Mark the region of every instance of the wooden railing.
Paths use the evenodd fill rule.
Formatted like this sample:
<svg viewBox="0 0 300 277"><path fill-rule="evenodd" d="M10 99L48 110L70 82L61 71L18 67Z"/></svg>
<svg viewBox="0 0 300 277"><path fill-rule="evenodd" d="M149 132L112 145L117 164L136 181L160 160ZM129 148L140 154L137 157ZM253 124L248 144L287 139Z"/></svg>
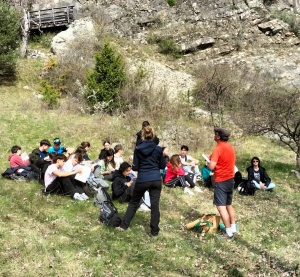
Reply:
<svg viewBox="0 0 300 277"><path fill-rule="evenodd" d="M66 26L72 22L74 21L74 19L73 10L74 6L64 6L64 7L45 9L40 10L36 11L32 11L28 12L28 17L30 25L30 29L40 29L59 26Z"/></svg>

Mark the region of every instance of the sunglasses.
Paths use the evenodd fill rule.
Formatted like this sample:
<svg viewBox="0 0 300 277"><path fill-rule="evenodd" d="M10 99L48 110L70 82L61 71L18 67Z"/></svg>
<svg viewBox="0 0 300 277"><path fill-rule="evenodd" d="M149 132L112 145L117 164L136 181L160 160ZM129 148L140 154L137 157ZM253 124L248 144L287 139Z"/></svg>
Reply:
<svg viewBox="0 0 300 277"><path fill-rule="evenodd" d="M260 161L254 160L253 163L258 163Z"/></svg>

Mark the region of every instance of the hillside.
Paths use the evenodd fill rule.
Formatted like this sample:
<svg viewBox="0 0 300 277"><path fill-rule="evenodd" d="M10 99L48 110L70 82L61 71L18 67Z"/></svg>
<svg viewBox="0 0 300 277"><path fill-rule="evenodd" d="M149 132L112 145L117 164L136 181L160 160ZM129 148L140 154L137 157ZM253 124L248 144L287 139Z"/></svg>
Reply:
<svg viewBox="0 0 300 277"><path fill-rule="evenodd" d="M299 40L284 21L272 22L275 11L290 12L298 19L299 1L191 1L177 0L174 7L169 6L165 0L140 0L114 1L102 0L92 4L87 1L76 2L79 19L96 13L104 21L99 43L107 40L125 57L129 74L137 72L148 75L144 84L127 90L128 95L137 95L127 113L110 115L100 112L92 115L85 111L83 102L73 96L78 92L78 88L64 93L59 106L51 109L38 97L41 87L41 79L52 58L60 65L63 60L69 62L74 76L85 77L85 70L93 67L94 51L91 40L81 40L78 36L72 41L68 55L61 58L50 53L52 34L45 34L28 45L31 53L27 59L19 59L17 79L13 82L1 82L0 87L2 106L0 113L1 120L0 167L2 172L9 166L7 159L12 145L19 145L28 153L37 147L41 139L60 137L66 146L77 147L82 140L91 142L90 158L97 158L104 139L109 138L112 143L121 143L125 150L125 158L132 154L136 132L140 130L142 120L149 120L161 141L161 146L168 146L171 154L179 152L180 144L190 145L190 153L202 162L201 153L210 153L214 145L212 124L204 112L197 118L192 117L189 93L196 81L194 74L196 68L204 63L227 64L238 71L245 67L275 78L287 85L299 85ZM34 277L38 276L107 277L157 276L170 277L184 276L197 277L215 277L300 276L299 218L300 212L300 194L299 181L291 170L296 170L295 153L273 138L243 135L241 131L228 120L226 125L232 133L230 140L237 154L237 166L245 177L252 156L258 156L276 186L272 193L259 191L253 196L244 196L235 191L233 205L235 209L239 231L234 240L229 242L219 241L214 234L202 234L186 230L185 225L203 214L218 213L216 207L212 204L213 190L203 187L201 181L197 184L204 192L194 195L183 194L181 188L171 189L163 187L160 206L161 212L160 233L158 237L149 237L149 213L138 212L132 222L129 231L119 232L98 222L99 209L94 207L93 199L83 202L76 202L69 198L55 195L46 196L41 193L42 187L37 181L17 182L1 178L0 193L0 276L11 277L19 276ZM179 48L180 57L162 54L159 43L165 40L172 40ZM120 214L124 215L127 205L115 202ZM140 98L146 99L146 110L137 105ZM45 4L45 0L37 0L41 6Z"/></svg>
<svg viewBox="0 0 300 277"><path fill-rule="evenodd" d="M0 275L9 277L22 276L121 276L242 276L299 276L299 258L300 251L298 242L299 216L299 182L290 171L294 168L294 154L265 138L235 138L231 141L237 152L238 161L237 165L244 174L250 159L254 154L259 156L277 187L273 193L257 192L254 197L235 194L234 201L240 232L233 241L229 243L218 241L214 235L202 235L186 230L183 226L203 213L217 212L212 203L213 191L203 187L204 193L193 196L183 194L181 190L163 188L161 203L161 232L158 238L148 238L149 213L137 213L129 231L120 233L113 229L98 223L98 209L94 207L92 199L80 204L66 197L56 196L44 196L41 192L41 185L36 182L24 183L1 179L0 191L0 242L2 246L0 253ZM38 145L41 138L61 137L65 145L76 146L82 140L89 140L92 146L90 156L96 159L104 135L110 135L113 141L122 141L130 155L130 137L139 126L141 119L135 119L139 124L120 118L82 115L66 109L67 102L59 109L51 111L43 108L31 91L37 85L38 73L43 64L32 60L21 60L19 66L19 79L13 86L0 85L1 97L3 104L1 111L1 168L3 172L8 165L7 158L11 146L15 144L21 145L23 150L29 152ZM210 129L206 134L205 145L193 154L198 158L202 152L208 153L213 144ZM125 211L127 205L116 203L122 215ZM29 90L24 88L24 84L31 85Z"/></svg>

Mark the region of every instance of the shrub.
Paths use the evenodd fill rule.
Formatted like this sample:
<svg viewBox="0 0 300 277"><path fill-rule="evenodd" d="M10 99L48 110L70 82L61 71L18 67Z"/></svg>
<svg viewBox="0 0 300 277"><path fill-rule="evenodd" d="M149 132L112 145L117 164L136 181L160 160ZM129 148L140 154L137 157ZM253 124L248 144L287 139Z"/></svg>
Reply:
<svg viewBox="0 0 300 277"><path fill-rule="evenodd" d="M46 81L42 81L41 83L42 87L40 91L43 96L42 101L46 103L48 108L51 109L52 109L56 108L59 104L60 93L57 91L55 87L50 84Z"/></svg>
<svg viewBox="0 0 300 277"><path fill-rule="evenodd" d="M276 11L272 13L271 17L279 19L285 22L289 25L291 31L299 38L300 38L300 20L299 16L298 16L292 12L278 11Z"/></svg>
<svg viewBox="0 0 300 277"><path fill-rule="evenodd" d="M163 54L170 55L176 58L178 58L182 56L182 55L180 52L178 45L171 39L161 39L158 43L160 49L159 52Z"/></svg>
<svg viewBox="0 0 300 277"><path fill-rule="evenodd" d="M17 58L19 54L18 49L19 49L20 41L19 30L20 26L19 21L19 17L14 7L4 1L0 0L0 76L13 76L15 73Z"/></svg>
<svg viewBox="0 0 300 277"><path fill-rule="evenodd" d="M87 73L87 89L85 95L88 104L91 108L98 103L111 103L106 107L106 111L111 112L121 106L120 98L119 100L118 95L119 91L123 86L126 80L125 65L123 59L121 55L115 53L115 52L107 42L101 51L96 53L95 60L95 67L93 71Z"/></svg>
<svg viewBox="0 0 300 277"><path fill-rule="evenodd" d="M176 0L167 0L167 2L169 5L170 6L175 6L176 4Z"/></svg>

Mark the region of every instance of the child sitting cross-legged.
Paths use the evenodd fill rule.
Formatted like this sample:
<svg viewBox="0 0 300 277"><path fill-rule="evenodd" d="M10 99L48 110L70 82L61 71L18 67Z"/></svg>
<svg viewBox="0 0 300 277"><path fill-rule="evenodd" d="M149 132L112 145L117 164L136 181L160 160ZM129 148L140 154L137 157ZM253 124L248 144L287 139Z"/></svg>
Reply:
<svg viewBox="0 0 300 277"><path fill-rule="evenodd" d="M194 190L198 192L202 192L201 188L196 187L194 182L193 181L186 173L182 168L181 165L181 160L179 155L177 154L176 154L171 156L170 160L167 164L166 176L165 177L164 181L166 186L171 187L179 186L184 188L185 193L193 195L194 193L188 188L194 188Z"/></svg>

